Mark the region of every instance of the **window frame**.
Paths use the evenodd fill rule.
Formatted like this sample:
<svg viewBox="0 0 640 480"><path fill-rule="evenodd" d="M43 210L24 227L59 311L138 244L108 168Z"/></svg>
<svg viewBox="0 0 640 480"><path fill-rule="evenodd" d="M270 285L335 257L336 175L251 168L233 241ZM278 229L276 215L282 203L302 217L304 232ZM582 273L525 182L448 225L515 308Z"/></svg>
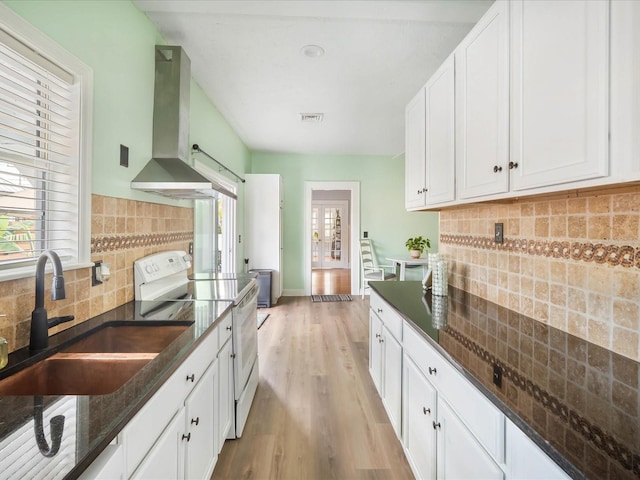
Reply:
<svg viewBox="0 0 640 480"><path fill-rule="evenodd" d="M79 92L78 173L78 237L77 259L63 260L64 270L70 270L92 266L90 259L91 229L91 176L93 121L93 70L71 53L5 5L0 2L0 28L42 56L70 73L76 81ZM0 269L0 281L29 277L34 275L36 258L33 263Z"/></svg>
<svg viewBox="0 0 640 480"><path fill-rule="evenodd" d="M223 232L221 246L217 242L218 235L215 236L216 249L220 251L222 256L221 261L224 273L237 273L237 250L235 241L237 229L237 200L227 197L223 200L223 224L222 228ZM206 177L218 183L232 193L237 194L238 188L236 182L223 175L204 162L196 160L194 162L194 168ZM217 204L224 195L220 194L216 205L216 209L218 208ZM216 210L216 224L218 220ZM194 219L197 219L197 215L194 215Z"/></svg>

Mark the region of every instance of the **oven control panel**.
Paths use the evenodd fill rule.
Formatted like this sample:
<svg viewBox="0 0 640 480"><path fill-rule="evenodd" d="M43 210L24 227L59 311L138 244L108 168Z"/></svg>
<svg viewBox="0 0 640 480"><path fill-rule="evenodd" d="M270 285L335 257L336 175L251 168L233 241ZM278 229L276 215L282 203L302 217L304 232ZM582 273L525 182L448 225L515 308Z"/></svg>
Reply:
<svg viewBox="0 0 640 480"><path fill-rule="evenodd" d="M160 280L173 275L185 272L191 267L191 256L183 251L164 251L148 256L134 262L134 273L136 286Z"/></svg>

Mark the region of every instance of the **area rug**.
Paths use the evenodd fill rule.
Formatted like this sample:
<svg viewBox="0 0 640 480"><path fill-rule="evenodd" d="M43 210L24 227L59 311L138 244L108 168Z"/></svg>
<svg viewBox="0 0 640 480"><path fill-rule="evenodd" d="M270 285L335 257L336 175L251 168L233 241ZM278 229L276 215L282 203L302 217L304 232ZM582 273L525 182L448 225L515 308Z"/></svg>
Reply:
<svg viewBox="0 0 640 480"><path fill-rule="evenodd" d="M260 313L260 311L257 315L257 328L259 329L270 314L268 313Z"/></svg>
<svg viewBox="0 0 640 480"><path fill-rule="evenodd" d="M311 298L313 302L332 302L347 301L351 301L352 299L351 295L339 294L341 295L312 295Z"/></svg>

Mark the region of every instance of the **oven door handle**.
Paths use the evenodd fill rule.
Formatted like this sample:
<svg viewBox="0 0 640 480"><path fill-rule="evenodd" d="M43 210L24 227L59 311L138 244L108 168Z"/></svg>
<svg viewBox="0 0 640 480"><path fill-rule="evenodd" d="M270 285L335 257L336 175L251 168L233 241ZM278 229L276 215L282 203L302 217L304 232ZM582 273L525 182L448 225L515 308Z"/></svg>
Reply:
<svg viewBox="0 0 640 480"><path fill-rule="evenodd" d="M239 311L240 310L256 300L258 296L259 290L259 288L256 284L249 292L240 302L237 307Z"/></svg>

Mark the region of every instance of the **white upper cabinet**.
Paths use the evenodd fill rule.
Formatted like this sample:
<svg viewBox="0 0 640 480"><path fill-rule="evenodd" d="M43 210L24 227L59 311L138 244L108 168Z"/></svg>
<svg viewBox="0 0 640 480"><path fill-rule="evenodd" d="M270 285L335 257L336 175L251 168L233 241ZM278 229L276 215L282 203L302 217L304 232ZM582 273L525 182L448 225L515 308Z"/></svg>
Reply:
<svg viewBox="0 0 640 480"><path fill-rule="evenodd" d="M406 208L412 210L555 192L588 187L598 187L640 180L640 138L636 133L640 127L640 96L637 86L640 81L640 2L632 0L497 0L455 50L455 76L446 61L407 108L406 181ZM448 80L454 78L455 115L450 115ZM449 147L452 138L455 143L454 154ZM455 123L453 131L449 128L452 117Z"/></svg>
<svg viewBox="0 0 640 480"><path fill-rule="evenodd" d="M455 67L453 57L449 57L409 104L406 109L405 195L406 209L414 209L455 200L455 78L454 73Z"/></svg>
<svg viewBox="0 0 640 480"><path fill-rule="evenodd" d="M610 80L611 98L610 117L611 125L611 165L614 170L612 174L630 180L637 180L640 176L640 112L640 43L640 3L636 0L617 0L611 3L611 73Z"/></svg>
<svg viewBox="0 0 640 480"><path fill-rule="evenodd" d="M426 100L426 123L425 127L426 155L425 161L426 165L426 204L431 205L454 200L455 196L455 74L454 56L450 56L443 64L425 86Z"/></svg>
<svg viewBox="0 0 640 480"><path fill-rule="evenodd" d="M405 114L405 207L408 209L424 207L425 203L425 128L425 110L426 106L425 99L425 90L423 87L406 107Z"/></svg>
<svg viewBox="0 0 640 480"><path fill-rule="evenodd" d="M511 190L521 190L601 177L609 174L608 137L609 79L609 2L604 0L516 0L511 2L511 158L512 165Z"/></svg>
<svg viewBox="0 0 640 480"><path fill-rule="evenodd" d="M508 159L509 151L509 5L507 1L498 0L480 20L455 51L456 73L456 149L458 197L463 199L507 192L509 187Z"/></svg>

